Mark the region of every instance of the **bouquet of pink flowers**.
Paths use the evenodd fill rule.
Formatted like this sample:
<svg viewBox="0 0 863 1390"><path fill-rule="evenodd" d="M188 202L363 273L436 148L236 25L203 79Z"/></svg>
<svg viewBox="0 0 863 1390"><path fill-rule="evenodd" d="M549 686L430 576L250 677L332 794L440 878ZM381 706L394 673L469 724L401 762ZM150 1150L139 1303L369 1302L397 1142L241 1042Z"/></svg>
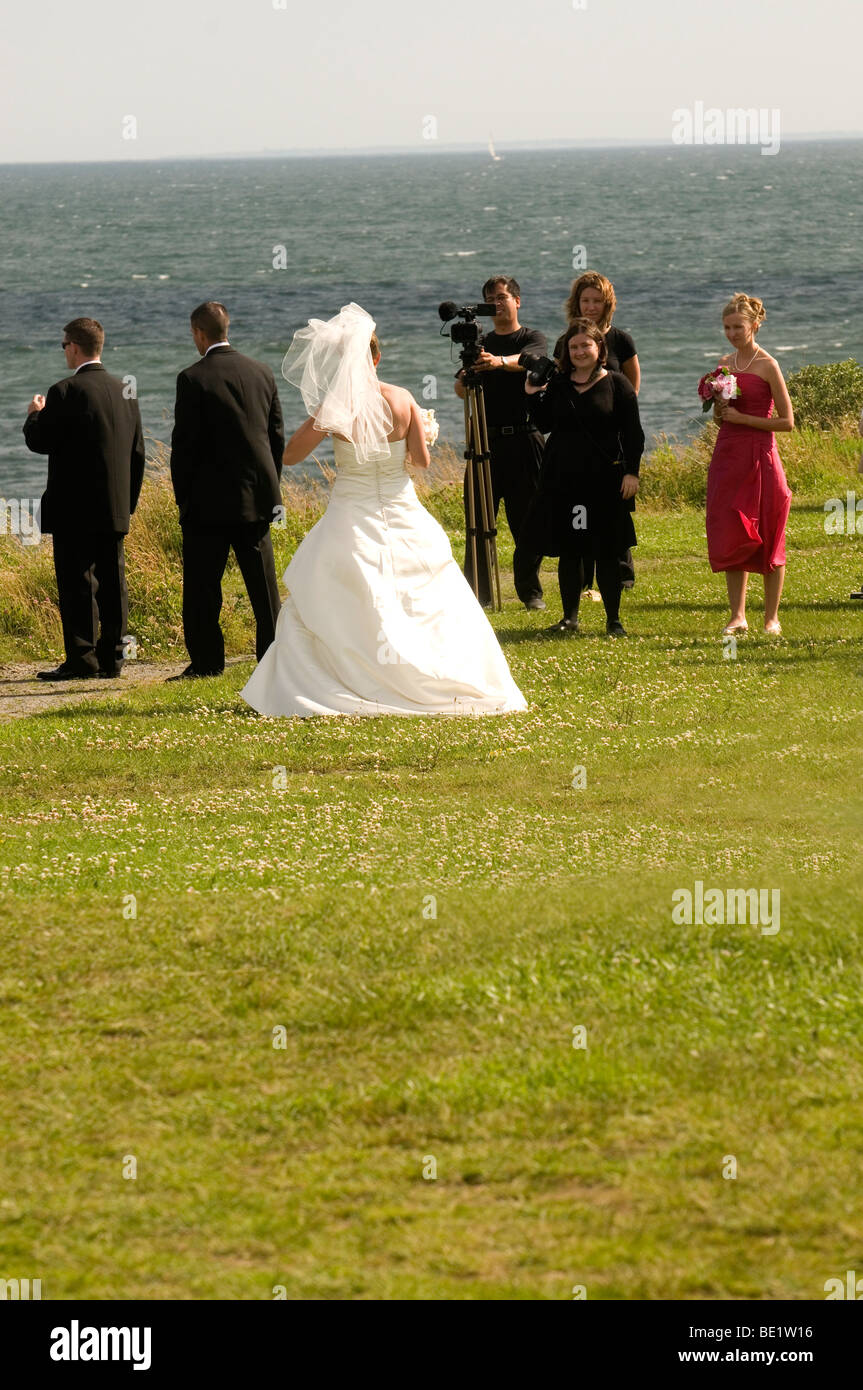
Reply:
<svg viewBox="0 0 863 1390"><path fill-rule="evenodd" d="M730 372L728 368L720 366L703 376L700 380L698 386L698 394L703 403L702 408L705 413L711 409L715 401L719 400L727 403L743 393L738 385L736 376Z"/></svg>

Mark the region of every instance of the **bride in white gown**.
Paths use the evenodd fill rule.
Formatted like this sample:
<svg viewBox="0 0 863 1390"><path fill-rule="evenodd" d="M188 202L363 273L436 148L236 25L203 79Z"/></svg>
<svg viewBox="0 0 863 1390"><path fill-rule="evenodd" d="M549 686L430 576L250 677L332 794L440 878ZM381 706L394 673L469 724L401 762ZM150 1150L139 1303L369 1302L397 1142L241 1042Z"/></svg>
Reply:
<svg viewBox="0 0 863 1390"><path fill-rule="evenodd" d="M273 642L240 694L261 715L408 714L472 715L525 710L526 702L513 680L493 630L454 559L446 533L420 503L405 466L407 453L413 465L428 467L430 461L420 409L409 391L377 381L376 368L380 355L372 319L354 303L330 321L313 320L295 336L282 368L285 378L301 388L309 417L285 446L285 465L305 459L329 432L333 436L337 476L325 514L302 541L283 577L289 593L281 610Z"/></svg>

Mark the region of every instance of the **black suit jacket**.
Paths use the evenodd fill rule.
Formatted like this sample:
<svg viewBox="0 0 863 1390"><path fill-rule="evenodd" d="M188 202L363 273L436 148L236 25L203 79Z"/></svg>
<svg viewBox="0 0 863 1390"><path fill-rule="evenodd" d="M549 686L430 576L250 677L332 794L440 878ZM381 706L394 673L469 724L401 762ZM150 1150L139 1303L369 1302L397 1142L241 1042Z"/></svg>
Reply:
<svg viewBox="0 0 863 1390"><path fill-rule="evenodd" d="M41 530L46 533L68 532L127 533L141 490L146 456L138 401L125 397L123 383L107 372L101 363L91 363L49 388L43 409L28 416L23 426L26 444L34 452L48 455L48 479L41 505Z"/></svg>
<svg viewBox="0 0 863 1390"><path fill-rule="evenodd" d="M171 454L171 474L182 526L206 526L274 519L274 509L282 504L280 485L284 439L282 412L271 368L228 347L216 347L178 375Z"/></svg>

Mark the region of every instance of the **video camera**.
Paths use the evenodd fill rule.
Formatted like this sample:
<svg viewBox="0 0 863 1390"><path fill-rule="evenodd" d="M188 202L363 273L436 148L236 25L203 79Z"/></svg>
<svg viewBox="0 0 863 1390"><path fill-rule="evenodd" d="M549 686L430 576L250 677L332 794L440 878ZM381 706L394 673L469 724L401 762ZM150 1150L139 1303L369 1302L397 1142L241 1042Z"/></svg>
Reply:
<svg viewBox="0 0 863 1390"><path fill-rule="evenodd" d="M460 306L455 301L445 301L439 305L439 316L444 324L460 318L463 322L454 322L448 334L441 330L442 335L450 337L452 342L460 346L460 358L463 368L468 372L475 364L483 348L484 337L476 320L478 316L493 317L497 311L496 306L485 302Z"/></svg>

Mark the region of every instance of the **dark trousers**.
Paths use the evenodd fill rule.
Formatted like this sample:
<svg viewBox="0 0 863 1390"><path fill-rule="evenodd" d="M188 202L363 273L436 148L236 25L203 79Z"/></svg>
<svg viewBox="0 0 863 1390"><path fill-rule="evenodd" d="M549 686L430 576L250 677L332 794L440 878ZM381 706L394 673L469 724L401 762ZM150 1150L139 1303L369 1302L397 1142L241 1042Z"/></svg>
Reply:
<svg viewBox="0 0 863 1390"><path fill-rule="evenodd" d="M124 534L111 532L97 533L61 532L53 535L53 553L65 652L65 663L69 668L84 672L95 672L98 668L113 673L120 669L123 659L123 635L127 632L128 600L125 577Z"/></svg>
<svg viewBox="0 0 863 1390"><path fill-rule="evenodd" d="M543 445L542 435L535 432L523 432L515 435L500 437L490 442L490 463L495 521L502 499L508 524L516 544L525 515L536 492ZM465 468L464 498L467 538L464 574L482 604L490 602L491 591L484 545L482 541L482 517L478 485L474 486L477 532L477 583L474 579L469 530L468 493L468 472ZM523 602L543 594L538 570L543 556L517 550L514 557L514 582L517 594Z"/></svg>
<svg viewBox="0 0 863 1390"><path fill-rule="evenodd" d="M632 550L628 548L619 558L620 574L622 587L632 588L635 582L634 561ZM595 567L592 558L585 557L584 589L591 589L593 585Z"/></svg>
<svg viewBox="0 0 863 1390"><path fill-rule="evenodd" d="M581 593L585 586L585 574L589 565L592 574L595 565L596 578L608 622L618 622L622 587L620 557L616 546L598 544L593 552L572 548L561 554L558 564L558 574L564 618L577 622Z"/></svg>
<svg viewBox="0 0 863 1390"><path fill-rule="evenodd" d="M252 607L256 625L256 655L259 662L274 638L280 603L269 524L267 520L197 528L183 526L183 617L184 637L193 670L201 674L221 673L225 664L224 641L219 621L222 604L222 580L231 549L235 554Z"/></svg>

